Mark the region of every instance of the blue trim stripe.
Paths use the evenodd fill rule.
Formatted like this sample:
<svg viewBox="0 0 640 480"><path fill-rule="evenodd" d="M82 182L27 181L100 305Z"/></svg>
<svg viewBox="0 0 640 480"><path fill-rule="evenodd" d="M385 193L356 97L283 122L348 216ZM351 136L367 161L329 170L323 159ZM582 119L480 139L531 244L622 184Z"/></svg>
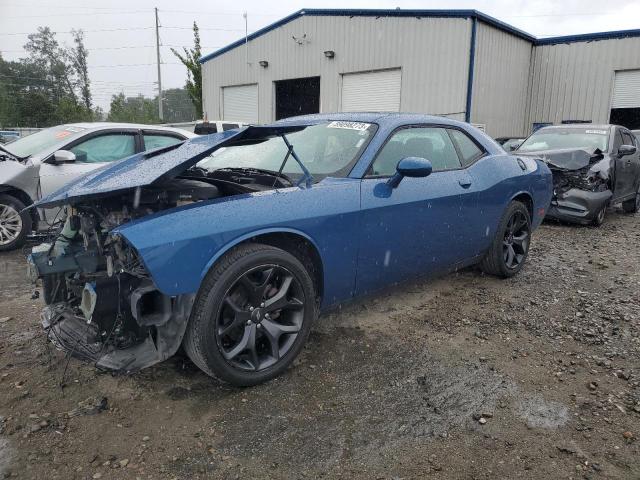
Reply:
<svg viewBox="0 0 640 480"><path fill-rule="evenodd" d="M471 120L471 115L472 93L474 76L475 58L476 41L477 19L472 17L470 45L468 78L466 99L465 118L465 122L469 123Z"/></svg>
<svg viewBox="0 0 640 480"><path fill-rule="evenodd" d="M303 16L338 16L361 17L402 17L425 18L470 18L481 21L503 31L507 32L525 40L531 41L535 45L549 45L554 44L634 37L640 36L640 29L636 30L613 31L555 37L541 39L488 15L476 10L437 10L433 9L427 10L413 9L409 10L399 9L302 9L287 16L278 21L250 34L247 39L252 40ZM245 44L245 37L218 50L200 58L198 62L203 63Z"/></svg>
<svg viewBox="0 0 640 480"><path fill-rule="evenodd" d="M536 45L550 45L564 43L585 42L610 39L619 39L636 37L640 37L640 29L630 29L632 30L611 31L583 34L537 39Z"/></svg>

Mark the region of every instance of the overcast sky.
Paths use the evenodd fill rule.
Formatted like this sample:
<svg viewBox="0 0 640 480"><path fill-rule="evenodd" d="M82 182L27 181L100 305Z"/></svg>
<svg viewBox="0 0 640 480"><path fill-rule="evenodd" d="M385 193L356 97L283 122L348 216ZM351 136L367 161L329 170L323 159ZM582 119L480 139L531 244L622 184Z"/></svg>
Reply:
<svg viewBox="0 0 640 480"><path fill-rule="evenodd" d="M23 45L27 42L27 34L36 30L38 26L48 26L58 33L60 43L70 43L69 29L85 30L85 44L89 51L89 68L94 102L107 111L112 94L124 91L127 95L144 94L150 96L154 94L156 75L155 29L154 7L159 8L163 88L182 87L186 76L185 70L169 50L169 46L190 46L192 42L191 24L195 20L200 25L203 50L206 54L244 36L243 12L247 11L249 33L302 8L365 8L476 9L539 37L603 31L640 28L640 0L565 0L561 2L554 0L343 0L269 1L261 0L209 1L195 0L179 2L172 0L0 0L0 51L6 60L24 57Z"/></svg>

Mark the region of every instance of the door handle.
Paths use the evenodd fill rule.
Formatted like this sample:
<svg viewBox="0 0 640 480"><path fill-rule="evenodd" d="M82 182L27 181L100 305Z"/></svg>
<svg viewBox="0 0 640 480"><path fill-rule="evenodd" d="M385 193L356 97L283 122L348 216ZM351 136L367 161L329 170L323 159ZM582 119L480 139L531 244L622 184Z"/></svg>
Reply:
<svg viewBox="0 0 640 480"><path fill-rule="evenodd" d="M458 180L459 185L465 189L470 187L472 183L471 178L467 177L466 177Z"/></svg>

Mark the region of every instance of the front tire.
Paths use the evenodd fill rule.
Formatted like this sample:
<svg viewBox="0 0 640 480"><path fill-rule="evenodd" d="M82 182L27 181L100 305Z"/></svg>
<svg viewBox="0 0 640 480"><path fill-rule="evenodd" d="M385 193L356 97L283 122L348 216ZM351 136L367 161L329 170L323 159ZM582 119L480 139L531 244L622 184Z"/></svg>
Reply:
<svg viewBox="0 0 640 480"><path fill-rule="evenodd" d="M495 237L480 266L485 273L505 278L511 277L519 272L524 265L528 254L531 236L531 223L529 213L525 205L517 201L513 201L508 206L499 224Z"/></svg>
<svg viewBox="0 0 640 480"><path fill-rule="evenodd" d="M314 283L308 271L298 259L282 249L262 244L244 244L230 251L219 260L204 279L195 302L183 343L188 356L202 370L209 375L236 386L251 386L265 382L281 374L288 367L301 351L317 314Z"/></svg>
<svg viewBox="0 0 640 480"><path fill-rule="evenodd" d="M596 227L600 227L604 223L606 215L607 205L604 205L597 213L594 217L592 221L592 225Z"/></svg>
<svg viewBox="0 0 640 480"><path fill-rule="evenodd" d="M32 220L29 212L22 212L26 206L18 199L10 195L4 194L0 194L0 251L7 251L16 249L25 244L27 235L32 231Z"/></svg>

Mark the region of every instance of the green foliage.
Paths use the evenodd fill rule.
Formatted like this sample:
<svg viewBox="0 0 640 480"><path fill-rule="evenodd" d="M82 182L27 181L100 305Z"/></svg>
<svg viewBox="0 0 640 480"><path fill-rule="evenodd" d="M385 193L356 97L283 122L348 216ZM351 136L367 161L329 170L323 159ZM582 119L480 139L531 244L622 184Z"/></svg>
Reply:
<svg viewBox="0 0 640 480"><path fill-rule="evenodd" d="M203 115L202 102L202 80L201 65L198 60L201 58L201 51L199 29L195 21L193 22L194 41L194 47L190 49L183 48L183 55L174 49L171 49L175 56L184 64L187 69L187 79L185 87L195 108L198 119L201 119Z"/></svg>
<svg viewBox="0 0 640 480"><path fill-rule="evenodd" d="M141 95L133 97L126 97L124 93L120 93L112 96L109 114L107 118L108 121L133 123L155 124L160 123L158 112L158 97L148 98ZM170 89L163 91L164 105L164 123L172 123L192 121L196 119L196 111L190 100L188 92L184 89Z"/></svg>
<svg viewBox="0 0 640 480"><path fill-rule="evenodd" d="M29 35L25 49L30 55L17 61L6 61L0 57L0 126L20 126L43 127L78 121L92 121L98 119L102 112L92 107L87 65L88 54L83 42L83 34L81 30L73 31L74 47L61 46L55 38L55 34L47 27L40 27L36 33Z"/></svg>

